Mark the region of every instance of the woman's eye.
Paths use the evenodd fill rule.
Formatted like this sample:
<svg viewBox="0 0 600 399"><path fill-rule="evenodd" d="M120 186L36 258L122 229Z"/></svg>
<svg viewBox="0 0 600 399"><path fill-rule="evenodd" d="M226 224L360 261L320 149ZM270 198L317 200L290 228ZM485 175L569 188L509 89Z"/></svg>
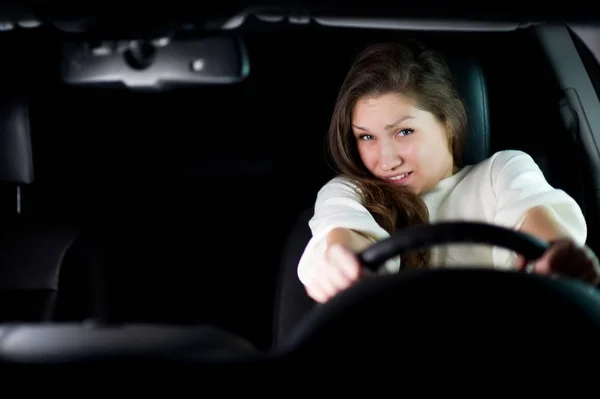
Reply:
<svg viewBox="0 0 600 399"><path fill-rule="evenodd" d="M363 134L358 137L360 141L361 140L372 140L374 136L366 134Z"/></svg>
<svg viewBox="0 0 600 399"><path fill-rule="evenodd" d="M400 136L405 136L410 135L414 133L414 129L403 129L398 132L399 137Z"/></svg>

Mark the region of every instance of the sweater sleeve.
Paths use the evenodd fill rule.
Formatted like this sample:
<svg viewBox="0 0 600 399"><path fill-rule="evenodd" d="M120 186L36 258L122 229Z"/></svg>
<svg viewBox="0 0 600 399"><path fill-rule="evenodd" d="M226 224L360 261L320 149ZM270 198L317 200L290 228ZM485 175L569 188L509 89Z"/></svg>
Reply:
<svg viewBox="0 0 600 399"><path fill-rule="evenodd" d="M548 183L539 167L529 155L521 151L510 150L496 153L492 161L491 172L491 181L496 202L495 223L501 226L514 229L520 228L528 211L535 207L543 206L552 210L562 226L573 238L577 243L584 244L587 237L587 227L581 208L574 199L562 190L554 188ZM513 259L514 255L505 250L494 249L494 264L501 265L508 265Z"/></svg>
<svg viewBox="0 0 600 399"><path fill-rule="evenodd" d="M373 242L389 237L389 233L380 227L368 210L363 206L356 186L346 179L341 177L335 177L323 186L318 192L314 208L314 214L309 223L312 235L301 257L298 267L298 277L305 284L310 278L314 265L324 257L325 251L326 238L329 232L336 228L344 228L358 231L371 238ZM398 256L386 262L383 269L390 272L397 271L400 265L400 260Z"/></svg>

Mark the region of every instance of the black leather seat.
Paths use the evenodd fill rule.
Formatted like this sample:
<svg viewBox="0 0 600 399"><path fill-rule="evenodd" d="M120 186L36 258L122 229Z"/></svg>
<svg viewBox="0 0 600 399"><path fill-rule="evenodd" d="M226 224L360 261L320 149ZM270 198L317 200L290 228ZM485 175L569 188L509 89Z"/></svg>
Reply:
<svg viewBox="0 0 600 399"><path fill-rule="evenodd" d="M312 206L301 214L293 226L285 246L282 257L277 284L275 299L274 326L274 343L281 341L313 307L316 303L307 295L305 290L297 275L297 267L303 251L311 236L308 222L313 214ZM464 54L445 54L446 58L454 76L456 85L467 106L469 127L469 132L462 157L462 165L479 163L490 155L490 126L485 77L482 67L475 57Z"/></svg>
<svg viewBox="0 0 600 399"><path fill-rule="evenodd" d="M51 320L52 316L60 269L64 257L77 235L77 229L67 224L56 223L50 219L35 216L27 200L28 189L34 182L32 145L29 126L28 103L25 99L13 96L0 99L0 183L2 190L0 237L0 322L25 321L34 322Z"/></svg>

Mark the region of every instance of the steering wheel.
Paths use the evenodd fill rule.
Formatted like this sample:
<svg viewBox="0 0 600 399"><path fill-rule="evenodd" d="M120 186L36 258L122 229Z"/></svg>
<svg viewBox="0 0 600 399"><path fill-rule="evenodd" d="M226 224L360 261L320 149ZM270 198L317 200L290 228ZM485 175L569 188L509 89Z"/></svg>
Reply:
<svg viewBox="0 0 600 399"><path fill-rule="evenodd" d="M530 235L521 232L487 224L470 222L449 222L430 225L421 225L399 231L384 240L374 244L357 255L363 267L375 272L382 263L395 256L440 244L459 243L486 244L506 248L521 254L528 262L540 258L549 247L549 243L545 242Z"/></svg>
<svg viewBox="0 0 600 399"><path fill-rule="evenodd" d="M533 343L551 342L556 346L572 338L575 345L591 345L583 337L593 337L595 346L600 333L600 296L594 287L579 281L520 272L492 270L484 265L471 268L431 268L402 270L395 274L370 277L341 292L325 304L316 307L281 346L283 352L311 358L330 359L351 354L366 357L384 353L407 357L407 351L427 350L447 351L449 347L461 349L479 347L481 342L510 344L532 348ZM460 243L488 244L517 252L529 261L539 258L550 245L546 242L520 232L501 227L478 223L452 222L417 226L400 231L364 250L358 256L364 267L374 270L388 259L415 250L441 244Z"/></svg>

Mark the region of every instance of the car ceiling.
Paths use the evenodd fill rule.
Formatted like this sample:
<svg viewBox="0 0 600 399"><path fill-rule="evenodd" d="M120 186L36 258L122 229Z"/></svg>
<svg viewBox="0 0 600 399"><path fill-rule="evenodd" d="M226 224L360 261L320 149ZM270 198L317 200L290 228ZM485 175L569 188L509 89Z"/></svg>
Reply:
<svg viewBox="0 0 600 399"><path fill-rule="evenodd" d="M172 0L161 5L137 1L88 1L84 2L39 0L5 0L0 5L0 31L33 28L47 23L65 32L74 33L92 30L122 30L167 29L185 23L193 23L205 29L219 29L240 20L245 15L257 14L267 17L282 17L290 21L302 22L307 20L331 22L333 18L361 18L365 19L380 18L395 21L412 21L425 19L431 23L442 20L478 25L501 26L527 26L538 21L592 22L600 20L600 6L591 2L584 4L569 2L570 8L558 2L553 5L545 3L543 7L524 6L522 2L499 2L497 6L489 2L474 3L465 1L448 1L435 0L417 4L413 2L392 6L389 1L374 0L366 1L345 1L343 5L332 1L304 1L276 0L257 2L226 0L199 3L180 0Z"/></svg>

